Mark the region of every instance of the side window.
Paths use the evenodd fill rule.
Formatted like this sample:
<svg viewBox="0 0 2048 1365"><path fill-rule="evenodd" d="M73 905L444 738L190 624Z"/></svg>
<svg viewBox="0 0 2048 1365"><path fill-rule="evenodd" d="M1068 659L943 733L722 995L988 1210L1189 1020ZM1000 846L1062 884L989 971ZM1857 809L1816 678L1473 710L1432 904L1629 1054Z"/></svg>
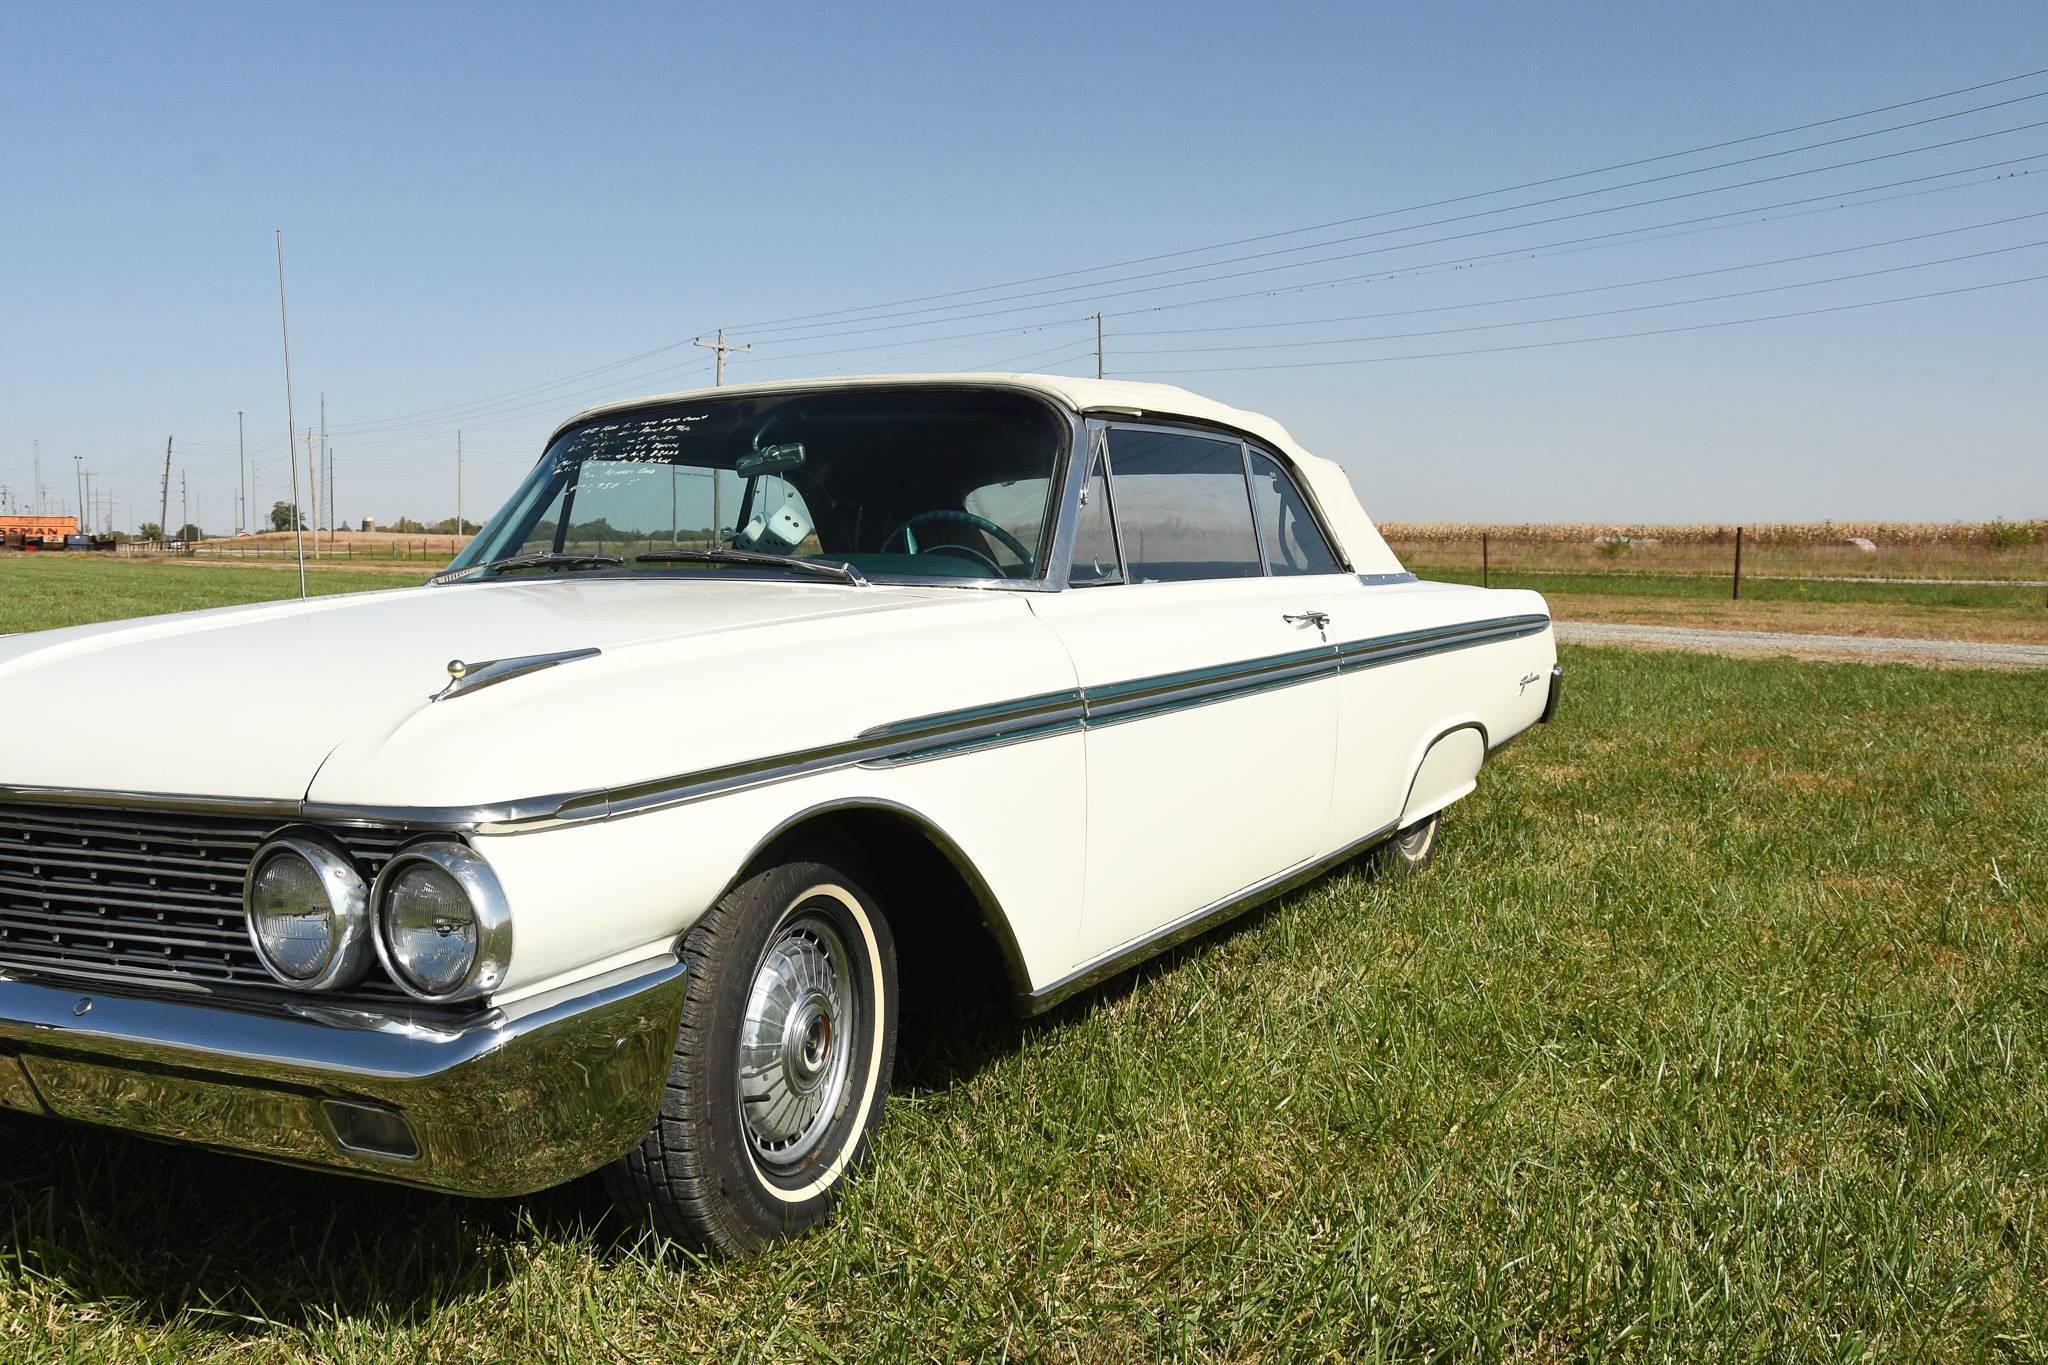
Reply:
<svg viewBox="0 0 2048 1365"><path fill-rule="evenodd" d="M1083 491L1069 580L1070 586L1092 586L1121 583L1123 576L1118 557L1108 481L1101 451L1097 450L1094 456L1092 470Z"/></svg>
<svg viewBox="0 0 2048 1365"><path fill-rule="evenodd" d="M1303 496L1285 469L1270 456L1253 449L1249 458L1255 517L1271 573L1275 576L1340 573L1336 557L1323 537Z"/></svg>
<svg viewBox="0 0 2048 1365"><path fill-rule="evenodd" d="M1179 581L1262 576L1263 568L1244 471L1243 448L1236 442L1170 432L1112 428L1110 439L1112 482L1127 569L1131 582Z"/></svg>

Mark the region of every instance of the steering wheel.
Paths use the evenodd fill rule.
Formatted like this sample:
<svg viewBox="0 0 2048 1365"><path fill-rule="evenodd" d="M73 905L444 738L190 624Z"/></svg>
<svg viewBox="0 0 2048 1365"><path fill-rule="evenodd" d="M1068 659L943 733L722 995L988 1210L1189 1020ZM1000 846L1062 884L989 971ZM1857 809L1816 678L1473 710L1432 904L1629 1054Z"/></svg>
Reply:
<svg viewBox="0 0 2048 1365"><path fill-rule="evenodd" d="M901 536L908 554L921 553L915 533L915 527L928 522L953 522L965 524L987 532L1015 554L1027 571L1035 569L1034 556L1015 536L993 521L969 511L943 508L926 511L912 516L889 533L880 544L883 552ZM975 547L948 543L941 548L960 552L987 564L996 577L1009 576L987 553Z"/></svg>

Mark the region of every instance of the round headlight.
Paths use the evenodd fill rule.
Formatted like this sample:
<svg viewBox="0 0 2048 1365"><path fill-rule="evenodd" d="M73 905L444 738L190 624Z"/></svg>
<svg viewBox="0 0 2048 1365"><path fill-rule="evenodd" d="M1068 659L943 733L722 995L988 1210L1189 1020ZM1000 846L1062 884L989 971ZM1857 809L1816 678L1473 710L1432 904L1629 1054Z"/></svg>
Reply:
<svg viewBox="0 0 2048 1365"><path fill-rule="evenodd" d="M244 905L248 934L264 967L281 983L306 989L327 990L349 985L359 980L370 959L369 885L345 856L312 839L288 835L265 844L253 858L245 883Z"/></svg>
<svg viewBox="0 0 2048 1365"><path fill-rule="evenodd" d="M464 845L437 842L412 846L392 859L379 876L375 892L378 925L377 950L399 986L417 997L435 1002L485 994L502 982L510 951L510 922L502 893L493 873L481 857Z"/></svg>

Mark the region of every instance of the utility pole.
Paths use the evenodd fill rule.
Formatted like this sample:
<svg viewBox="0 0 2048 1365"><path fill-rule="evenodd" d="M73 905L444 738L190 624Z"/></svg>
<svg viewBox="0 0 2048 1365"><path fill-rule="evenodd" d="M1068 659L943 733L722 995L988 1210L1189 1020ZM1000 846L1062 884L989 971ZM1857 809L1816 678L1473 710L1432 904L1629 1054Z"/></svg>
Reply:
<svg viewBox="0 0 2048 1365"><path fill-rule="evenodd" d="M462 433L459 428L457 432L456 471L456 532L459 536L463 529L463 456Z"/></svg>
<svg viewBox="0 0 2048 1365"><path fill-rule="evenodd" d="M1094 317L1095 329L1097 369L1097 379L1104 378L1103 313L1097 312Z"/></svg>
<svg viewBox="0 0 2048 1365"><path fill-rule="evenodd" d="M297 473L294 449L295 425L289 355L288 325L281 229L276 229L276 245L280 298L281 334L287 395L288 434L286 453L292 472L295 541L298 551L299 578L302 601L308 596L305 576L302 533L297 532Z"/></svg>
<svg viewBox="0 0 2048 1365"><path fill-rule="evenodd" d="M239 470L237 494L237 535L247 531L247 490L248 478L244 429L244 412L238 409L238 462Z"/></svg>
<svg viewBox="0 0 2048 1365"><path fill-rule="evenodd" d="M84 473L82 463L82 456L74 455L75 479L77 490L76 512L77 530L79 534L85 534L87 530L84 491Z"/></svg>
<svg viewBox="0 0 2048 1365"><path fill-rule="evenodd" d="M314 541L314 552L317 558L319 551L318 522L318 497L317 468L315 459L314 430L310 425L306 430L305 437L308 456L309 502L309 510Z"/></svg>
<svg viewBox="0 0 2048 1365"><path fill-rule="evenodd" d="M159 542L168 540L167 516L168 502L168 484L172 455L172 438L167 437L165 461L161 489L161 501L159 527Z"/></svg>
<svg viewBox="0 0 2048 1365"><path fill-rule="evenodd" d="M722 387L725 358L728 352L751 352L751 345L730 345L724 341L724 331L722 327L717 332L715 341L707 342L700 338L693 340L693 346L714 350L715 356L715 386Z"/></svg>
<svg viewBox="0 0 2048 1365"><path fill-rule="evenodd" d="M323 500L321 477L319 471L327 458L327 433L324 390L319 396L319 463L314 466L314 527L316 556L320 545L320 524L319 510ZM330 504L327 509L330 528L332 521L332 509Z"/></svg>
<svg viewBox="0 0 2048 1365"><path fill-rule="evenodd" d="M190 525L188 486L185 470L180 469L181 495L181 519L180 528L182 540L184 528Z"/></svg>
<svg viewBox="0 0 2048 1365"><path fill-rule="evenodd" d="M340 529L340 521L335 511L335 482L334 455L330 444L326 449L325 456L327 483L327 501L330 531L330 549L334 530Z"/></svg>

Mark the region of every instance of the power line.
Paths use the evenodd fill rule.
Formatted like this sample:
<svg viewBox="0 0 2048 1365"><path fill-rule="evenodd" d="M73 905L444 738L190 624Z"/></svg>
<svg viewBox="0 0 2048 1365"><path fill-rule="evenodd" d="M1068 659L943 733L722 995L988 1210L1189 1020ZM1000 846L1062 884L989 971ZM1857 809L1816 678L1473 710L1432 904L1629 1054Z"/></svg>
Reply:
<svg viewBox="0 0 2048 1365"><path fill-rule="evenodd" d="M1889 202L1882 199L1849 204L1838 203L1842 196L1867 193L1996 168L2048 159L2048 152L1885 183L1650 225L1473 255L1325 279L1151 305L1125 313L1124 317L1259 298L1269 298L1296 292L1417 276L1446 268L1524 259L1558 248L1620 245L1643 234L1818 203L1829 203L1835 209L1862 207L1864 203ZM2032 173L2028 171L1919 192L1930 193L1993 183ZM1429 245L1435 242L1421 242L1408 245ZM1375 250L1362 255L1381 254Z"/></svg>
<svg viewBox="0 0 2048 1365"><path fill-rule="evenodd" d="M1826 140L1591 189L1534 199L1326 240L1117 277L1099 281L996 296L973 305L1080 292L1084 295L1100 286L1197 271L1415 231L1624 191L1857 141L2047 97L2048 90L1988 104ZM1932 150L2043 126L2048 119L2014 127L1790 174L1809 174L1874 160ZM899 317L951 311L969 305L949 304L871 315L857 320L865 322ZM780 328L751 329L753 335Z"/></svg>
<svg viewBox="0 0 2048 1365"><path fill-rule="evenodd" d="M2048 208L2036 212L1874 242L1766 260L1709 268L1669 275L1496 299L1316 318L1192 328L1121 331L1110 333L1111 338L1213 334L1368 320L1507 305L1652 285L1771 267L1911 243L2014 223L2048 216ZM1160 354L1207 349L1247 349L1238 347L1186 347L1167 350L1135 350L1128 354ZM1280 346L1318 344L1314 342L1273 342L1256 344Z"/></svg>
<svg viewBox="0 0 2048 1365"><path fill-rule="evenodd" d="M1237 345L1166 348L1129 352L1147 355L1300 348L1310 346L1370 343L1573 321L1775 293L1840 283L1995 256L2048 245L2048 238L2025 243L1928 261L1870 270L1826 278L1690 298L1533 319L1467 325L1458 327L1362 337L1336 338L1313 341L1262 342Z"/></svg>
<svg viewBox="0 0 2048 1365"><path fill-rule="evenodd" d="M1825 127L2004 86L2048 74L2048 67L1851 113L1591 169L1416 204L1182 250L1137 257L1078 270L1031 277L945 293L749 324L747 330L780 329L807 321L863 313L941 298L987 293L991 290L1106 271L1277 239L1549 185ZM625 367L690 344L688 337L625 358L462 403L369 419L346 429L358 433L399 423L470 416L494 404L542 392Z"/></svg>
<svg viewBox="0 0 2048 1365"><path fill-rule="evenodd" d="M955 297L1117 269L1346 226L1410 212L1419 212L1500 194L1513 193L1708 152L1851 121L2015 83L2048 74L2048 67L1853 113L1604 166L1372 213L1076 269L858 307L744 324L734 330L751 331Z"/></svg>
<svg viewBox="0 0 2048 1365"><path fill-rule="evenodd" d="M1701 331L1822 315L1973 293L2048 280L2048 274L2041 274L1917 294L1828 306L1797 311L1578 338L1566 338L1482 348L1371 357L1229 366L1196 367L1120 372L1135 375L1216 373L1336 367L1514 352Z"/></svg>
<svg viewBox="0 0 2048 1365"><path fill-rule="evenodd" d="M1793 179L1956 146L2048 126L2047 119L1935 143L1727 184L1489 227L1410 242L1391 244L1310 259L1110 292L1096 292L1082 297L1093 302L1299 269L1400 250L1614 213ZM797 340L823 339L963 321L1074 305L1082 299L1063 299L1058 301L958 314L950 317L812 333ZM1548 200L1516 205L1318 243L1304 249L1331 246L1477 218L1558 201ZM1068 288L998 297L987 302L1004 302L1072 291ZM1259 253L1248 257L1226 259L1191 268L1209 269L1277 253ZM1156 272L1097 282L1102 285L1125 283L1171 272ZM903 315L878 314L877 318Z"/></svg>

